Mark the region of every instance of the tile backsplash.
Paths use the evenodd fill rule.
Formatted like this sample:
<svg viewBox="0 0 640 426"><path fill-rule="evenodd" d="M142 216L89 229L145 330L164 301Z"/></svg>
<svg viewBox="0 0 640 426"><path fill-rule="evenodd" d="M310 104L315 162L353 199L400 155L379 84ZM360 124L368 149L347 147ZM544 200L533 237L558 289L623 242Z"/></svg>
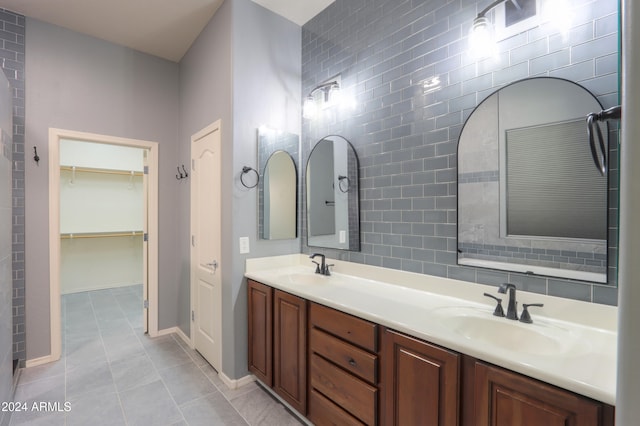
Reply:
<svg viewBox="0 0 640 426"><path fill-rule="evenodd" d="M361 252L325 250L329 256L345 260L486 284L515 283L523 290L599 303L616 304L618 195L617 151L615 143L611 145L609 185L609 218L608 285L533 276L457 265L457 143L464 122L478 104L497 89L516 80L536 76L560 77L574 81L591 91L606 108L618 104L618 0L575 0L572 26L568 34L559 34L549 23L534 27L499 42L498 59L474 60L469 53L467 37L473 18L491 1L454 0L445 2L410 0L337 0L302 28L302 90L304 96L317 85L340 73L344 95L354 97L356 106L351 110L331 110L315 120L304 119L301 140L304 165L313 146L325 135L340 134L352 143L360 159L360 192ZM306 224L303 220L303 251L312 251L306 244ZM428 82L440 82L439 90L430 90ZM617 131L610 134L617 141Z"/></svg>
<svg viewBox="0 0 640 426"><path fill-rule="evenodd" d="M12 230L13 240L12 244L13 290L12 296L13 322L13 358L23 363L26 358L25 335L25 307L24 222L25 213L24 206L24 166L25 150L24 146L25 90L24 72L25 56L25 20L24 16L0 8L0 54L2 68L11 86L13 97L13 163L13 223Z"/></svg>

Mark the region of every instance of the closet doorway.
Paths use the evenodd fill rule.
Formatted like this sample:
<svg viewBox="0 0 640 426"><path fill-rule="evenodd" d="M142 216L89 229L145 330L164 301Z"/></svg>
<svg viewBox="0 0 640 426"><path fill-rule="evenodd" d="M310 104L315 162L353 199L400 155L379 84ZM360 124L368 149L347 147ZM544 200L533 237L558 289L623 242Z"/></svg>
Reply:
<svg viewBox="0 0 640 426"><path fill-rule="evenodd" d="M61 354L61 295L95 290L116 289L141 293L129 302L140 307L139 321L145 332L153 336L157 335L157 192L157 143L56 129L49 129L50 243L51 360L59 359Z"/></svg>

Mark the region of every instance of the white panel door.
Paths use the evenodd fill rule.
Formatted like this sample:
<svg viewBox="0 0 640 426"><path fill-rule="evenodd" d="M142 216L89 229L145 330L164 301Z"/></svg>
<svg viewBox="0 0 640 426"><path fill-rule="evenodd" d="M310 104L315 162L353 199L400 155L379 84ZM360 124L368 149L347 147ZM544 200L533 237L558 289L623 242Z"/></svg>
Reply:
<svg viewBox="0 0 640 426"><path fill-rule="evenodd" d="M191 187L191 263L192 315L192 337L195 348L217 371L221 371L221 333L222 327L221 300L222 296L221 285L220 245L221 236L220 187L221 147L219 121L192 136L191 156L192 160Z"/></svg>

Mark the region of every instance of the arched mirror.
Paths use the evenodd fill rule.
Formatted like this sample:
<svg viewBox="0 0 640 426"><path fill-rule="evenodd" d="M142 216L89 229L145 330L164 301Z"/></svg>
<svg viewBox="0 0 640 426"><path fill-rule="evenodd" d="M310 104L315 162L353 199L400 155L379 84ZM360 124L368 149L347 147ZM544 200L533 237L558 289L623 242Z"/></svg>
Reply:
<svg viewBox="0 0 640 426"><path fill-rule="evenodd" d="M259 207L259 222L258 230L260 238L272 240L293 239L297 238L297 172L296 161L293 155L297 157L299 150L299 139L297 135L261 127L258 132L258 155L261 174L258 187Z"/></svg>
<svg viewBox="0 0 640 426"><path fill-rule="evenodd" d="M352 145L344 138L340 136L327 136L318 142L313 149L308 160L306 170L307 232L309 246L332 248L356 251L360 250L359 225L359 194L358 159Z"/></svg>
<svg viewBox="0 0 640 426"><path fill-rule="evenodd" d="M458 155L458 264L597 282L607 282L607 223L608 183L607 176L601 176L593 162L587 135L586 116L603 108L590 92L578 84L562 79L542 77L519 81L494 92L474 110L466 122L459 138ZM603 124L602 134L609 135Z"/></svg>
<svg viewBox="0 0 640 426"><path fill-rule="evenodd" d="M263 218L264 218L263 239L290 239L296 237L296 207L297 201L296 197L297 177L295 164L291 156L286 151L277 151L271 155L268 161L262 178L264 191Z"/></svg>

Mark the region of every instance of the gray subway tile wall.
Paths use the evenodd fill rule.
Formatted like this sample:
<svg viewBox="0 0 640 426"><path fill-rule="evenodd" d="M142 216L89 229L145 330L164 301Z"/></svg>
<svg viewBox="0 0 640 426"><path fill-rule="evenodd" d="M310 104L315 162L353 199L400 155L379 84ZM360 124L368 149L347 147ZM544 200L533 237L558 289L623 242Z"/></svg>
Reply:
<svg viewBox="0 0 640 426"><path fill-rule="evenodd" d="M353 143L360 160L360 211L362 247L360 253L327 249L324 253L338 259L493 285L509 281L528 291L613 305L617 304L617 153L615 143L611 144L609 213L608 285L540 277L457 265L457 142L464 123L476 105L499 88L515 80L536 76L555 76L575 81L593 92L605 108L618 104L618 0L579 0L574 2L573 26L566 35L559 34L549 25L543 24L501 41L498 46L498 60L474 60L468 53L467 36L473 17L491 1L455 0L442 2L414 0L337 0L302 28L302 88L304 96L317 85L336 75L341 74L343 91L355 98L357 105L353 111L335 111L313 120L303 119L301 143L304 163L315 143L325 135L340 134ZM430 92L423 88L424 81L435 77L442 81L440 90ZM306 217L303 213L302 250L309 250L306 239ZM615 128L610 135L617 141ZM480 176L469 179L491 178Z"/></svg>
<svg viewBox="0 0 640 426"><path fill-rule="evenodd" d="M12 234L13 238L12 245L13 289L12 299L13 309L13 358L23 363L26 358L25 339L25 315L24 226L24 170L25 151L24 147L25 87L24 75L25 53L25 20L24 16L0 8L0 57L2 61L1 65L13 91L13 170L13 185L12 190L13 204L12 213L13 219Z"/></svg>

